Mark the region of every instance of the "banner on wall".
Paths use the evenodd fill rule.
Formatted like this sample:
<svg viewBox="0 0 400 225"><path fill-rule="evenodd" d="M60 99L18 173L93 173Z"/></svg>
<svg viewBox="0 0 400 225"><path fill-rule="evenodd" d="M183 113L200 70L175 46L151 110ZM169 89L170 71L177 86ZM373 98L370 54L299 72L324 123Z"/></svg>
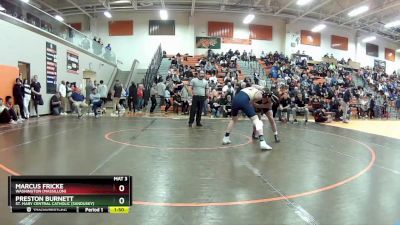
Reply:
<svg viewBox="0 0 400 225"><path fill-rule="evenodd" d="M383 70L383 72L386 72L386 61L382 60L379 60L375 59L374 62L374 68L376 69Z"/></svg>
<svg viewBox="0 0 400 225"><path fill-rule="evenodd" d="M221 38L217 37L196 37L196 48L216 49L220 49L221 47Z"/></svg>
<svg viewBox="0 0 400 225"><path fill-rule="evenodd" d="M57 46L51 43L47 42L46 43L46 93L51 94L52 94L56 93L57 89Z"/></svg>
<svg viewBox="0 0 400 225"><path fill-rule="evenodd" d="M246 45L250 45L252 44L252 40L251 39L247 39L231 38L223 38L222 41L222 43L227 44L237 44Z"/></svg>
<svg viewBox="0 0 400 225"><path fill-rule="evenodd" d="M68 73L79 74L79 58L78 54L70 51L67 51L67 71Z"/></svg>

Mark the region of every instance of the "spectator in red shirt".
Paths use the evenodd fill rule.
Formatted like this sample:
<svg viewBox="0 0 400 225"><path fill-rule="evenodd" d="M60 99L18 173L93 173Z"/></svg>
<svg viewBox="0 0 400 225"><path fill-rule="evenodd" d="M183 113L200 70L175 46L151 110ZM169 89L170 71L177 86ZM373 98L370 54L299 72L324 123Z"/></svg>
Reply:
<svg viewBox="0 0 400 225"><path fill-rule="evenodd" d="M137 93L137 108L139 112L141 112L143 107L144 100L143 96L144 98L144 89L143 84L139 84L138 86Z"/></svg>

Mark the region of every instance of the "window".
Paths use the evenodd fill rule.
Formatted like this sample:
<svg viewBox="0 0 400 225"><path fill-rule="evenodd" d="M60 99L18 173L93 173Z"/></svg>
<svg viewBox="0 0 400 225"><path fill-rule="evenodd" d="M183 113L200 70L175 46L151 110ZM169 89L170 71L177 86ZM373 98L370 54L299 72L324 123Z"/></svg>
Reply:
<svg viewBox="0 0 400 225"><path fill-rule="evenodd" d="M233 38L233 36L234 28L233 23L225 22L217 22L209 21L208 24L208 36L221 37Z"/></svg>
<svg viewBox="0 0 400 225"><path fill-rule="evenodd" d="M348 49L348 38L346 37L344 37L333 35L331 37L331 48L336 49L343 50L347 51Z"/></svg>
<svg viewBox="0 0 400 225"><path fill-rule="evenodd" d="M366 43L366 54L370 56L379 57L379 49L378 45L375 45L370 43Z"/></svg>
<svg viewBox="0 0 400 225"><path fill-rule="evenodd" d="M305 45L320 46L321 42L321 33L308 31L309 30L301 30L301 44Z"/></svg>
<svg viewBox="0 0 400 225"><path fill-rule="evenodd" d="M393 61L394 63L395 59L395 50L391 49L385 48L385 59L391 61Z"/></svg>
<svg viewBox="0 0 400 225"><path fill-rule="evenodd" d="M260 25L251 24L249 25L250 35L250 39L263 40L273 41L272 40L272 26Z"/></svg>
<svg viewBox="0 0 400 225"><path fill-rule="evenodd" d="M79 31L82 31L82 23L71 23L67 24L69 25L75 29Z"/></svg>
<svg viewBox="0 0 400 225"><path fill-rule="evenodd" d="M150 20L149 23L149 35L175 35L175 20Z"/></svg>
<svg viewBox="0 0 400 225"><path fill-rule="evenodd" d="M132 36L133 34L134 25L132 20L129 20L125 21L110 21L109 24L109 36Z"/></svg>

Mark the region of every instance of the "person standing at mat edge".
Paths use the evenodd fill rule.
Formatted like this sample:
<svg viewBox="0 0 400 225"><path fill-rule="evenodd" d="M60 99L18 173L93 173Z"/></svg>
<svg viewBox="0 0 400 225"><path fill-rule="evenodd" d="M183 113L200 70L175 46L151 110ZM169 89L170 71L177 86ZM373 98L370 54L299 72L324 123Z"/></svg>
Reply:
<svg viewBox="0 0 400 225"><path fill-rule="evenodd" d="M111 113L111 117L118 117L120 113L119 104L120 99L122 94L122 89L123 89L121 84L119 80L116 80L116 82L113 89L113 113Z"/></svg>
<svg viewBox="0 0 400 225"><path fill-rule="evenodd" d="M40 117L38 111L38 105L43 105L43 100L40 92L41 86L39 82L38 81L38 77L39 76L35 75L34 76L31 83L31 92L32 100L36 114L36 115L38 118Z"/></svg>
<svg viewBox="0 0 400 225"><path fill-rule="evenodd" d="M208 96L208 83L204 78L205 74L204 71L200 71L198 78L196 78L192 79L190 83L192 95L193 96L191 109L190 114L189 123L188 123L191 128L194 121L195 114L196 116L196 125L201 127L202 126L201 121L201 117L203 109L204 103L204 102Z"/></svg>

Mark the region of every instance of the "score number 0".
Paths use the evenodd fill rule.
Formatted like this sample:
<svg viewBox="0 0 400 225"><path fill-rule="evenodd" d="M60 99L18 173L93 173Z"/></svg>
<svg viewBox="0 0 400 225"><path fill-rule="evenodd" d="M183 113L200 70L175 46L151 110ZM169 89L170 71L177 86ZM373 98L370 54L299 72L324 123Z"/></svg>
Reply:
<svg viewBox="0 0 400 225"><path fill-rule="evenodd" d="M118 189L120 192L124 192L125 190L125 186L123 185L119 185ZM124 197L120 197L119 200L119 202L122 206L125 202L125 198Z"/></svg>

